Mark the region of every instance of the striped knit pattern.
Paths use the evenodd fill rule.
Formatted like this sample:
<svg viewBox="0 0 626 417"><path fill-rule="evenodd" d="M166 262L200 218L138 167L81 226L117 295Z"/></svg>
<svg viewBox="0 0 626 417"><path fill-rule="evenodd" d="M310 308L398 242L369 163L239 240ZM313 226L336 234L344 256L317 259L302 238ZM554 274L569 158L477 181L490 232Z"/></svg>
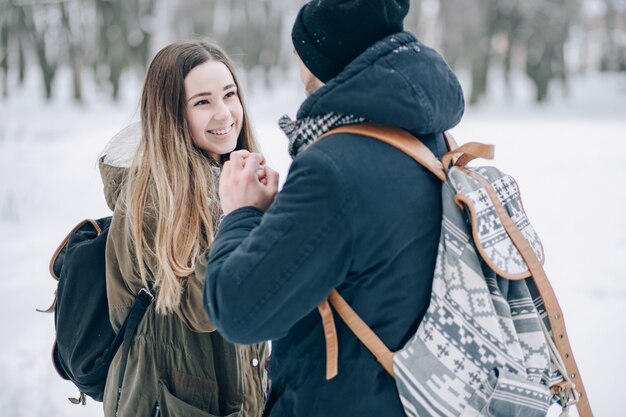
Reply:
<svg viewBox="0 0 626 417"><path fill-rule="evenodd" d="M279 127L283 130L289 141L289 154L293 159L320 136L331 130L341 126L365 122L364 118L358 117L351 115L344 115L332 113L328 113L322 115L298 119L294 121L284 114L279 120Z"/></svg>
<svg viewBox="0 0 626 417"><path fill-rule="evenodd" d="M543 305L532 280L506 280L499 275L529 274L526 265L504 229L487 194L476 181L460 169L452 168L443 187L443 217L439 248L429 308L415 335L393 358L398 390L407 415L423 417L430 416L452 417L505 416L544 417L552 401L549 386L562 379L552 364L541 321L548 325ZM526 217L515 181L495 168L483 167L472 169L488 179L512 219L528 240L536 254L543 260L543 251L538 237ZM454 200L457 195L463 195L473 207L461 211Z"/></svg>

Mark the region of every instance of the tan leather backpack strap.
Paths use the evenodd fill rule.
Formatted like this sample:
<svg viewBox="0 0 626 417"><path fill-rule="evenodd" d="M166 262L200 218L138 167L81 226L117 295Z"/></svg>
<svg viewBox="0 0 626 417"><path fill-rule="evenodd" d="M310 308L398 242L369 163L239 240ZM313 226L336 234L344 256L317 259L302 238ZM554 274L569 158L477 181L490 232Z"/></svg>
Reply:
<svg viewBox="0 0 626 417"><path fill-rule="evenodd" d="M441 161L444 170L447 170L454 161L454 166L463 167L472 160L477 158L488 159L490 160L494 158L494 151L495 147L492 145L475 142L469 142L443 155Z"/></svg>
<svg viewBox="0 0 626 417"><path fill-rule="evenodd" d="M375 356L377 360L382 366L392 377L394 376L393 363L393 354L384 343L358 315L338 292L337 290L333 289L328 298L330 302L340 316L357 337L368 349Z"/></svg>
<svg viewBox="0 0 626 417"><path fill-rule="evenodd" d="M55 274L54 269L54 265L58 256L68 242L70 238L75 232L81 228L87 223L91 223L98 235L101 233L101 228L95 220L87 219L80 222L70 231L57 248L53 254L49 264L49 271L51 275L55 280L59 281L60 278Z"/></svg>
<svg viewBox="0 0 626 417"><path fill-rule="evenodd" d="M51 275L56 281L60 281L60 277L58 277L54 271L54 265L59 255L63 249L67 244L70 238L75 232L81 228L87 223L91 223L95 230L97 231L98 235L101 233L101 228L95 220L90 219L86 219L77 224L68 234L59 245L53 254L50 261L49 266L49 271ZM46 313L52 313L55 311L57 302L57 292L55 291L53 303L48 308L44 310L40 309L36 309L37 312Z"/></svg>
<svg viewBox="0 0 626 417"><path fill-rule="evenodd" d="M318 310L320 314L322 321L326 345L326 379L329 380L335 377L338 373L338 342L335 323L332 311L327 298L323 302L318 305Z"/></svg>
<svg viewBox="0 0 626 417"><path fill-rule="evenodd" d="M331 135L339 133L351 133L374 138L393 146L406 153L444 182L446 177L441 163L428 147L409 133L396 127L381 125L366 122L362 123L342 126L334 129L320 136L317 140L320 140Z"/></svg>
<svg viewBox="0 0 626 417"><path fill-rule="evenodd" d="M565 326L563 314L553 289L539 260L526 239L509 216L506 210L501 203L495 191L489 182L478 173L465 169L464 171L481 184L488 194L505 229L524 260L527 264L533 279L542 298L550 324L555 344L564 364L570 379L579 395L577 406L580 417L593 417L587 394L570 345Z"/></svg>

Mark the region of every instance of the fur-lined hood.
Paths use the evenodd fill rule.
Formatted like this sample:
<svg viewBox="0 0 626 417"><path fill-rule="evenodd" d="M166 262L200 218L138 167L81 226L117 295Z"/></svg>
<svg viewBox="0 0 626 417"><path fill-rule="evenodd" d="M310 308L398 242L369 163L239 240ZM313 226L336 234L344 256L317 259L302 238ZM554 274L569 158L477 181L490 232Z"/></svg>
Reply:
<svg viewBox="0 0 626 417"><path fill-rule="evenodd" d="M119 196L124 180L139 145L141 138L141 122L136 122L131 124L115 135L108 143L100 157L99 162L99 168L104 188L104 193L107 204L111 210L115 210L115 205Z"/></svg>

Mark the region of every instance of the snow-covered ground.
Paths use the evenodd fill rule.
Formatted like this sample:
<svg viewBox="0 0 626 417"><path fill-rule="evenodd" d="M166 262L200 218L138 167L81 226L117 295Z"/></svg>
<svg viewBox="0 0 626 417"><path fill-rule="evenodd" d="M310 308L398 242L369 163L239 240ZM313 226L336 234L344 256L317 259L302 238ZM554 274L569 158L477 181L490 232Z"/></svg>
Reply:
<svg viewBox="0 0 626 417"><path fill-rule="evenodd" d="M626 202L626 75L593 75L573 77L568 101L559 92L552 103L538 108L530 103L527 83L520 79L513 90L491 91L488 103L468 111L462 123L452 131L459 142L480 141L496 144L496 164L518 178L528 215L543 240L547 258L546 269L563 308L573 348L597 417L624 416L620 379L626 372L626 280L622 262L626 259L626 222L623 212ZM76 106L64 95L46 105L41 97L36 80L32 76L24 91L15 91L9 101L0 101L0 335L0 415L9 417L26 416L101 416L101 405L90 400L87 407L73 406L65 398L78 394L71 384L58 378L50 363L50 348L53 335L52 316L36 313L34 308L47 308L53 298L54 284L47 271L49 258L67 231L82 218L108 215L95 161L109 138L137 117L138 82L128 82L123 99L116 104L92 91L85 107ZM284 179L289 163L285 140L274 122L283 112L294 116L298 103L303 97L295 79L276 90L252 91L249 106L269 164L277 168ZM59 88L64 88L62 75Z"/></svg>

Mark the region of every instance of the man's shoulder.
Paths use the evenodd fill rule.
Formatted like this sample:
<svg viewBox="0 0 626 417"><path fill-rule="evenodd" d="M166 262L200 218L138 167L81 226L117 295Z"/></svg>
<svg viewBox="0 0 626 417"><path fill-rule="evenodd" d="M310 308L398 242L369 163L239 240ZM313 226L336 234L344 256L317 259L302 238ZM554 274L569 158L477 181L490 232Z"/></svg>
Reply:
<svg viewBox="0 0 626 417"><path fill-rule="evenodd" d="M315 142L297 156L293 162L290 173L302 172L320 178L334 179L348 175L353 171L363 169L372 156L376 154L375 148L377 140L361 135L349 133L337 133Z"/></svg>
<svg viewBox="0 0 626 417"><path fill-rule="evenodd" d="M341 132L329 136L314 143L309 150L325 154L329 159L339 161L345 160L346 157L357 158L362 155L374 152L380 152L380 145L383 143L374 138L362 134Z"/></svg>

